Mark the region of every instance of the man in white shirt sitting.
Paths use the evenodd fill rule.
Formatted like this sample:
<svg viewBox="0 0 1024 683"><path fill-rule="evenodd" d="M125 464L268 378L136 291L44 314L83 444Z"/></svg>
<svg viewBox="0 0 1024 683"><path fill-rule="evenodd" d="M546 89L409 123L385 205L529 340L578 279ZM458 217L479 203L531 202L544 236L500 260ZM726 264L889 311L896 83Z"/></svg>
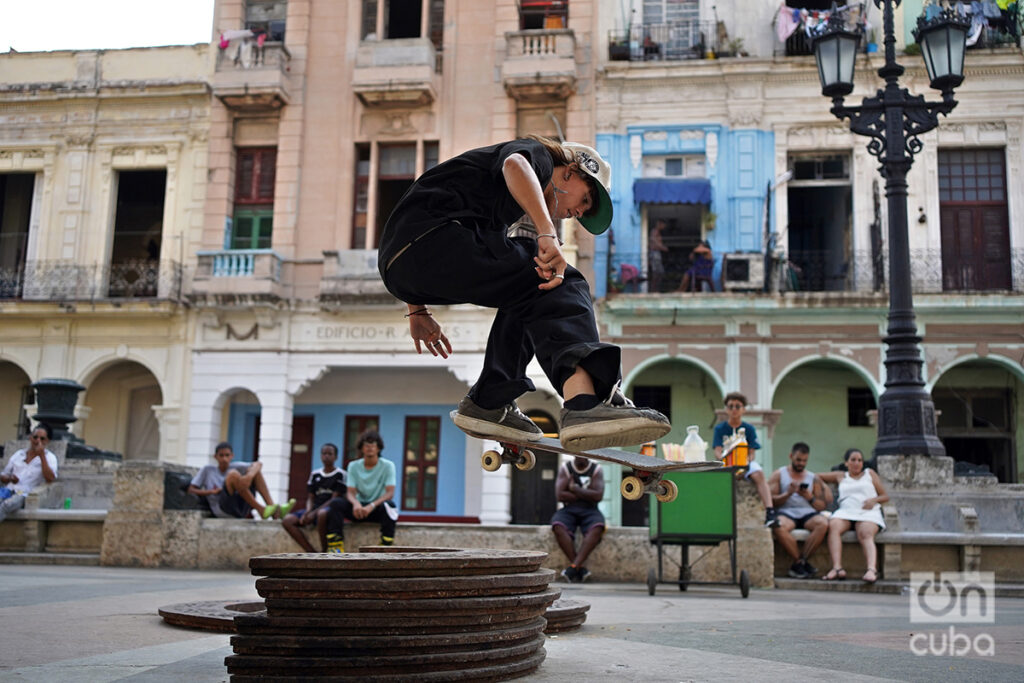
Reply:
<svg viewBox="0 0 1024 683"><path fill-rule="evenodd" d="M26 496L35 488L44 482L49 483L55 481L57 477L58 461L57 456L46 448L53 434L49 425L40 424L32 431L29 448L17 451L10 457L0 476L0 521L4 520L10 513L21 509L24 505Z"/></svg>

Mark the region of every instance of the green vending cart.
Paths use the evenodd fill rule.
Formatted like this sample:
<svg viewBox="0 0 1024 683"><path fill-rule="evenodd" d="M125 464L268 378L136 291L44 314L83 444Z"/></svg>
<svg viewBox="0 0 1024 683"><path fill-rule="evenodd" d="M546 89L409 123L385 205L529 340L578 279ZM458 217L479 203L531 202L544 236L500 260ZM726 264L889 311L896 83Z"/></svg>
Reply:
<svg viewBox="0 0 1024 683"><path fill-rule="evenodd" d="M650 541L657 546L657 567L649 570L647 580L649 594L654 595L657 583L676 583L682 591L690 584L719 585L739 585L743 599L748 597L750 585L748 573L742 569L737 580L736 556L735 467L699 472L668 472L662 478L672 480L678 488L678 497L670 503L660 503L653 499L649 515ZM730 583L691 580L692 567L689 563L689 545L715 546L723 542L728 542L732 579ZM663 569L665 545L682 545L679 578L675 581L665 579Z"/></svg>

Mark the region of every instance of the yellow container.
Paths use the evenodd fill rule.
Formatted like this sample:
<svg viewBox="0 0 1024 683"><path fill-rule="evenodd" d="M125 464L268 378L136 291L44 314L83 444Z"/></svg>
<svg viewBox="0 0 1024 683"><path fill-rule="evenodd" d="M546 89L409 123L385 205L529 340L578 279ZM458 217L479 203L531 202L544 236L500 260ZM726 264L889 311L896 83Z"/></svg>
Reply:
<svg viewBox="0 0 1024 683"><path fill-rule="evenodd" d="M724 465L727 467L744 467L748 465L749 451L748 445L744 442L736 445L724 458Z"/></svg>

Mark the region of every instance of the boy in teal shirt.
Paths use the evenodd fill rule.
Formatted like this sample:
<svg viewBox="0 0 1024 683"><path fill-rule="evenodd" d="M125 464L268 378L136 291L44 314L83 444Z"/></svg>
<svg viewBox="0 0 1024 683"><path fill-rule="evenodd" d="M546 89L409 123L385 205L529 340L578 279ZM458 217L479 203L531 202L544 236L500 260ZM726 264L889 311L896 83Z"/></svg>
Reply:
<svg viewBox="0 0 1024 683"><path fill-rule="evenodd" d="M351 462L347 469L347 496L330 500L328 543L333 552L344 552L343 529L345 517L354 521L376 522L380 524L380 545L393 545L398 512L393 501L396 484L396 473L394 464L390 461L381 459L380 454L384 446L383 440L376 431L370 430L361 434L356 446L363 459Z"/></svg>

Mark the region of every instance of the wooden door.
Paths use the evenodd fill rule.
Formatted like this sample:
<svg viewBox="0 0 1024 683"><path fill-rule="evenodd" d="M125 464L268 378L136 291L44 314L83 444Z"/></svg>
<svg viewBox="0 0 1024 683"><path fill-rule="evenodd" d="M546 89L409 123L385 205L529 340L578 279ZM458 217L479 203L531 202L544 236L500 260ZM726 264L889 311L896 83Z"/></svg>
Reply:
<svg viewBox="0 0 1024 683"><path fill-rule="evenodd" d="M544 525L549 524L556 508L557 502L555 489L559 459L558 454L533 448L536 459L535 467L527 472L511 466L512 480L511 523L516 524Z"/></svg>
<svg viewBox="0 0 1024 683"><path fill-rule="evenodd" d="M1003 150L976 149L939 151L940 220L943 291L1011 290L1012 274L1008 214L1005 186L1005 156Z"/></svg>
<svg viewBox="0 0 1024 683"><path fill-rule="evenodd" d="M291 443L288 494L288 498L295 498L299 503L299 508L304 505L307 494L307 485L312 469L314 456L319 457L318 453L313 453L313 438L314 416L294 416Z"/></svg>

